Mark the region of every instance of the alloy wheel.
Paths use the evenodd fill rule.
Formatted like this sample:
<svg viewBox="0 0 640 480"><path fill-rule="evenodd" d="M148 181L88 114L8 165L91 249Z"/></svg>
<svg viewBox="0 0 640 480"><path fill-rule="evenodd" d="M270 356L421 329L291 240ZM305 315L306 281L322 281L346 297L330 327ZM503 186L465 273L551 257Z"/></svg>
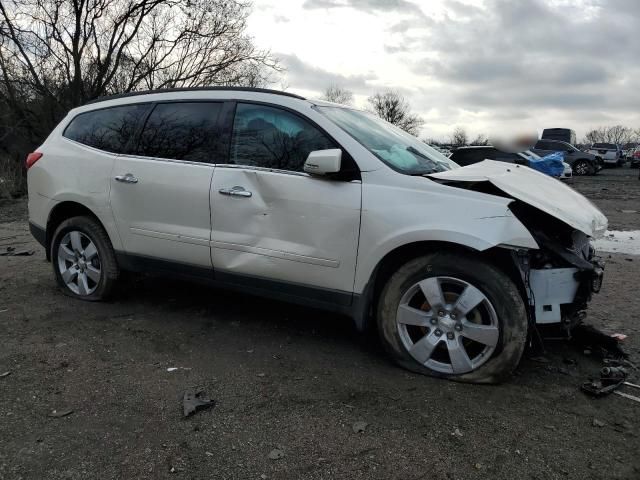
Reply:
<svg viewBox="0 0 640 480"><path fill-rule="evenodd" d="M577 175L587 175L589 171L589 167L586 162L578 162L575 166L575 170Z"/></svg>
<svg viewBox="0 0 640 480"><path fill-rule="evenodd" d="M491 357L498 343L500 332L497 314L489 299L478 288L463 280L451 277L432 277L420 281L411 286L402 297L397 310L396 321L399 334L405 348L416 361L434 371L446 374L463 374L477 369Z"/></svg>
<svg viewBox="0 0 640 480"><path fill-rule="evenodd" d="M64 235L58 247L57 259L58 267L61 277L66 286L75 294L83 296L91 295L98 287L101 279L101 263L97 248L91 239L85 234L79 231L70 231Z"/></svg>

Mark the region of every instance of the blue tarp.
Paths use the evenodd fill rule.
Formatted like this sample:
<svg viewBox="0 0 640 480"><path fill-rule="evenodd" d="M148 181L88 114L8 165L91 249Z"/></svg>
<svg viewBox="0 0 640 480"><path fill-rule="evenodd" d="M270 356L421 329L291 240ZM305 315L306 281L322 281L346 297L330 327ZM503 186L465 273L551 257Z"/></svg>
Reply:
<svg viewBox="0 0 640 480"><path fill-rule="evenodd" d="M529 158L529 167L546 174L555 177L560 177L564 171L564 167L563 162L564 156L563 152L555 152L539 159Z"/></svg>

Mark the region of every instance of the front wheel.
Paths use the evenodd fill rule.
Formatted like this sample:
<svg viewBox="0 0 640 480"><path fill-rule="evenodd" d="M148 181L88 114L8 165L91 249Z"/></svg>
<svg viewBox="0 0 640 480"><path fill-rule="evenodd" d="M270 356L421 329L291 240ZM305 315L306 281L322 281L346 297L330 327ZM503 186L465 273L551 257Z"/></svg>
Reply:
<svg viewBox="0 0 640 480"><path fill-rule="evenodd" d="M386 349L401 366L419 373L471 383L497 383L508 377L518 365L526 344L527 328L527 316L524 303L518 289L508 276L489 263L464 254L434 253L411 260L393 274L382 291L378 306L378 328L382 342Z"/></svg>
<svg viewBox="0 0 640 480"><path fill-rule="evenodd" d="M62 222L55 231L51 245L51 257L54 272L57 282L64 292L82 300L93 301L106 299L111 292L119 275L119 271L112 245L103 227L93 218L81 216L68 219Z"/></svg>

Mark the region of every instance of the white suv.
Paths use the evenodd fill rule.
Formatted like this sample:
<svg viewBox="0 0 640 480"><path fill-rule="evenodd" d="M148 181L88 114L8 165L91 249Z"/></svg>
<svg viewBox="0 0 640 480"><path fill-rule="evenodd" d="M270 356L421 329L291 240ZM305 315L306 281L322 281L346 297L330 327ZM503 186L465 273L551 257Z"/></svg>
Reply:
<svg viewBox="0 0 640 480"><path fill-rule="evenodd" d="M360 329L376 324L384 345L400 365L418 372L470 382L494 382L503 379L517 366L530 331L541 323L558 323L568 328L581 318L593 291L598 291L603 274L589 240L603 233L608 223L602 213L576 191L530 168L490 160L462 168L416 138L363 111L268 90L211 88L148 92L107 97L71 111L38 149L27 157L31 232L45 248L60 286L69 294L83 300L102 300L111 293L121 271L156 272L208 280L213 284L349 314Z"/></svg>

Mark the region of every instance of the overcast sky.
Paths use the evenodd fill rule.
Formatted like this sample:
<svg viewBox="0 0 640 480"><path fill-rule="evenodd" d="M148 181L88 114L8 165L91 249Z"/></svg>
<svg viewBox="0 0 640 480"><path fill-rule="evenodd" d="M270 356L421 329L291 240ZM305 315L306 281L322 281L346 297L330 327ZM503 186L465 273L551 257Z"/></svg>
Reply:
<svg viewBox="0 0 640 480"><path fill-rule="evenodd" d="M399 90L426 121L421 137L446 138L455 126L464 126L471 135L496 132L506 125L534 128L557 127L575 128L580 138L589 128L618 123L640 129L640 0L254 0L253 12L249 20L249 31L259 46L271 49L287 70L284 81L288 91L317 98L328 85L336 84L354 92L357 106L365 107L367 95L387 87Z"/></svg>

